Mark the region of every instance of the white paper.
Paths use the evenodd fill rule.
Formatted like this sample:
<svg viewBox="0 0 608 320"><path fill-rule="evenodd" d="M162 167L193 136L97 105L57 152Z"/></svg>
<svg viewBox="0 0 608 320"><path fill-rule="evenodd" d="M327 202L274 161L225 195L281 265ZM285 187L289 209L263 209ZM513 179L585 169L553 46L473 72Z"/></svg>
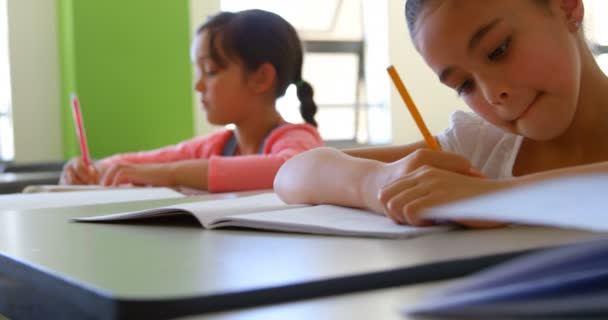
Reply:
<svg viewBox="0 0 608 320"><path fill-rule="evenodd" d="M473 198L448 204L425 210L425 217L450 220L467 219L475 219L557 227L581 229L595 231L608 231L608 175L594 175L574 176L548 180L542 182L488 194Z"/></svg>
<svg viewBox="0 0 608 320"><path fill-rule="evenodd" d="M428 233L448 230L451 227L416 227L397 224L385 216L367 211L358 209L329 205L320 205L311 207L258 213L234 216L222 222L216 221L216 225L227 225L248 226L257 228L308 233L341 235L400 238L412 237Z"/></svg>

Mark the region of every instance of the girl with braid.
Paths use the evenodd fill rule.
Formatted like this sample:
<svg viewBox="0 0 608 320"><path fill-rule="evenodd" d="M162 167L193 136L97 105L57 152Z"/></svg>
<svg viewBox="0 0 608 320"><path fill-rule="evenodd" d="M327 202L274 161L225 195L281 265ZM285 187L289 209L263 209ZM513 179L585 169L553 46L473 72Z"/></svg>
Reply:
<svg viewBox="0 0 608 320"><path fill-rule="evenodd" d="M322 145L322 140L316 129L315 115L317 108L313 100L313 89L302 77L303 52L300 40L294 28L278 15L260 10L248 10L235 13L224 12L212 17L198 29L192 47L191 54L196 73L194 88L197 92L208 121L215 125L234 124L235 130L223 129L209 135L155 150L115 155L95 162L91 167L87 168L79 157L67 162L62 174L61 182L65 184L99 184L107 186L126 184L183 187L217 192L262 189L270 189L279 167L289 158L299 153ZM286 122L275 108L276 100L285 94L287 87L295 83L300 103L300 112L306 124L291 124Z"/></svg>
<svg viewBox="0 0 608 320"><path fill-rule="evenodd" d="M289 160L276 175L275 190L287 202L319 204L326 203L365 208L388 216L398 224L427 225L433 223L423 217L424 209L448 202L562 176L608 172L608 78L598 66L581 29L585 13L583 0L519 0L499 1L477 0L407 0L405 15L413 44L441 83L454 90L470 108L472 112L459 111L452 115L449 127L434 136L443 151L433 151L422 141L407 145L341 151L325 148L308 151ZM472 226L492 226L492 223L464 222Z"/></svg>

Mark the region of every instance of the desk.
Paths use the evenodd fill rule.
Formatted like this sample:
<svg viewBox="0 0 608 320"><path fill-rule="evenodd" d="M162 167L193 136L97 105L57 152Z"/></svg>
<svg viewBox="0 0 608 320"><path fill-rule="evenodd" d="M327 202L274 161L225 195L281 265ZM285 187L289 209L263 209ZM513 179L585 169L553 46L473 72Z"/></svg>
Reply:
<svg viewBox="0 0 608 320"><path fill-rule="evenodd" d="M26 186L36 184L57 184L59 180L61 172L59 171L40 171L42 172L16 173L11 172L5 173L0 173L0 194L14 193L21 192Z"/></svg>
<svg viewBox="0 0 608 320"><path fill-rule="evenodd" d="M204 230L193 221L175 221L171 224L87 224L70 222L69 218L142 209L209 198L213 196L198 196L184 199L171 199L62 208L15 211L0 211L0 297L0 313L13 317L118 319L123 318L151 319L190 315L330 295L460 276L486 265L497 262L502 258L467 261L457 260L566 243L605 236L586 232L532 227L522 227L493 230L459 231L429 235L409 240L389 240L302 235L236 230ZM440 263L432 267L424 266L431 263Z"/></svg>
<svg viewBox="0 0 608 320"><path fill-rule="evenodd" d="M283 320L338 319L361 320L377 319L388 320L441 320L470 319L465 317L458 318L450 317L423 317L409 316L402 313L405 308L412 307L445 289L449 286L455 284L456 281L442 281L426 284L389 288L315 299L273 305L206 315L183 317L178 320ZM580 317L550 317L546 318L536 317L526 317L519 320L580 320ZM508 318L495 316L492 320L518 320L517 318L509 317ZM586 320L602 320L606 317L585 317Z"/></svg>
<svg viewBox="0 0 608 320"><path fill-rule="evenodd" d="M214 314L179 318L179 320L247 320L251 319L280 320L286 319L293 320L328 319L368 320L372 319L393 320L417 320L421 317L407 316L400 312L406 307L415 305L427 297L455 282L456 281L442 281L432 283L375 290L329 297L280 304Z"/></svg>

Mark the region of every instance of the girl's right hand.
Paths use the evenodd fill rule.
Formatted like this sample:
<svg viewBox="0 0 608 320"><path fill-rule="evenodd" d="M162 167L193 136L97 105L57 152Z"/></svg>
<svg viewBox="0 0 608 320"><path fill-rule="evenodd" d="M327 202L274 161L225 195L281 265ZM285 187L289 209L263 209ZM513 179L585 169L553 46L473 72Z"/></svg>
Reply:
<svg viewBox="0 0 608 320"><path fill-rule="evenodd" d="M99 169L92 165L89 167L86 166L80 157L72 159L64 165L59 182L60 184L81 185L94 184L98 184L100 178Z"/></svg>
<svg viewBox="0 0 608 320"><path fill-rule="evenodd" d="M468 160L455 153L437 151L426 149L419 149L396 161L387 163L381 163L377 162L366 171L361 182L361 196L366 207L376 212L386 214L390 217L386 210L386 201L383 201L381 191L387 186L421 168L431 167L478 177L484 176L474 168Z"/></svg>
<svg viewBox="0 0 608 320"><path fill-rule="evenodd" d="M387 199L383 191L386 187L418 170L423 170L426 168L434 168L475 177L483 177L483 175L476 170L467 159L459 155L447 152L435 151L428 149L419 149L397 161L377 166L367 174L364 184L363 196L367 207L377 212L381 212L392 218L392 215L387 207L387 202L391 199Z"/></svg>
<svg viewBox="0 0 608 320"><path fill-rule="evenodd" d="M377 178L376 183L380 183L379 191L374 198L375 211L381 212L398 223L404 224L427 225L429 223L419 219L417 212L406 212L403 200L409 197L403 197L407 192L407 185L416 180L433 186L431 191L437 191L438 196L430 193L421 195L424 201L418 201L419 209L427 206L486 192L510 186L508 182L488 179L470 164L467 159L453 153L432 151L428 149L421 149L397 161L383 165L372 171ZM503 227L504 223L488 221L466 220L453 221L471 228L490 228ZM412 196L411 190L408 196ZM421 185L419 189L424 189ZM415 177L417 174L420 178Z"/></svg>

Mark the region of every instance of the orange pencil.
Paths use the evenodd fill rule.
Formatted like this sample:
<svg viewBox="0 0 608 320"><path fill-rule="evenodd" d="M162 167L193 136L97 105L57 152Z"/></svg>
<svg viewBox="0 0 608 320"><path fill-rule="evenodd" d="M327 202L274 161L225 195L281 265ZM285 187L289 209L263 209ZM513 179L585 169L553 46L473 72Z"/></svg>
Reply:
<svg viewBox="0 0 608 320"><path fill-rule="evenodd" d="M441 149L435 138L431 135L422 118L411 97L405 87L402 81L395 68L392 65L387 68L387 70L394 84L406 105L410 113L422 134L424 138L427 145L432 149L436 151L441 151Z"/></svg>

